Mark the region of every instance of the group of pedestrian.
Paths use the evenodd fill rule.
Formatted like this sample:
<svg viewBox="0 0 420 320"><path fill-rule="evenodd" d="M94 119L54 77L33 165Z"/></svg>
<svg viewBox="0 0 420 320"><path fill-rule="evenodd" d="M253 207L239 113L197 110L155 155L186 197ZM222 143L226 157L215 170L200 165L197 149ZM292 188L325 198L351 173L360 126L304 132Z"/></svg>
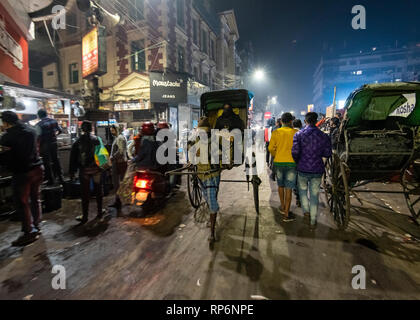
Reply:
<svg viewBox="0 0 420 320"><path fill-rule="evenodd" d="M282 127L274 131L269 146L269 151L274 159L273 164L277 182L281 206L279 210L283 215L283 222L290 222L295 220L295 216L290 210L293 190L297 189L299 199L304 215L305 219L309 222L311 231L316 228L318 211L319 195L322 177L325 171L324 158L329 158L332 154L331 138L316 127L318 116L315 112L309 112L305 118L305 128L299 130L299 123L293 119L293 115L289 113L284 113L281 118Z"/></svg>
<svg viewBox="0 0 420 320"><path fill-rule="evenodd" d="M51 186L57 182L64 183L63 173L58 157L57 136L63 132L56 120L49 118L46 110L42 109L38 113L40 120L36 126L32 127L23 123L15 112L6 111L1 114L1 125L4 132L0 139L0 161L12 174L12 185L17 218L22 221L22 235L11 245L18 246L24 246L37 240L41 232L42 209L41 204L41 187L45 180L46 185ZM76 218L81 224L85 224L89 218L89 205L91 194L91 185L93 185L97 206L97 219L102 219L107 211L103 209L103 181L104 169L98 165L95 155L99 147L104 147L100 137L93 135L93 124L89 121L83 121L81 128L81 135L72 146L70 154L69 175L72 181L78 172L80 183L82 206L82 214ZM109 157L114 187L117 190L127 168L128 159L127 140L122 126L113 125L110 130L114 138ZM133 139L134 150L132 156L132 161L145 164L145 158L150 159L154 155L146 157L141 153L148 153L147 142L155 133L155 128L153 124L144 124L138 140ZM119 198L116 194L115 202L112 206L116 208L119 216L122 206Z"/></svg>

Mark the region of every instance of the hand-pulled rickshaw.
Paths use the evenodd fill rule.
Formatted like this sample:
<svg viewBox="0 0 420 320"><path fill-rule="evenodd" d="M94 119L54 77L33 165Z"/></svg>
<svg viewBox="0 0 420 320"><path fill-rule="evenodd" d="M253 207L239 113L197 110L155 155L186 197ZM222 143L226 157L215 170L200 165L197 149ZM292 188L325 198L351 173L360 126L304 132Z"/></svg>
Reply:
<svg viewBox="0 0 420 320"><path fill-rule="evenodd" d="M366 85L352 93L348 99L345 108L346 112L340 127L332 158L327 161L324 183L328 204L338 228L343 230L347 228L350 217L350 194L354 195L358 200L357 193L363 192L384 193L403 193L415 224L420 224L420 122L420 109L418 102L420 95L420 83L409 83L399 82L394 83ZM383 191L361 189L359 188L373 182L391 182L398 180L402 187L402 191L387 190Z"/></svg>
<svg viewBox="0 0 420 320"><path fill-rule="evenodd" d="M242 149L243 154L241 163L232 163L229 165L216 165L211 171L203 172L198 171L197 166L191 163L177 170L167 172L168 175L186 175L188 181L187 185L189 198L191 205L196 211L195 219L199 220L197 213L202 203L202 193L200 187L199 175L204 175L209 174L215 171L222 171L243 165L245 162L246 168L246 180L221 180L222 183L248 183L248 190L250 185L252 185L254 198L255 210L259 214L259 185L262 183L255 170L256 164L246 157L244 149ZM253 98L253 94L246 90L228 90L224 91L217 91L205 93L201 97L201 115L208 117L212 129L216 126L217 119L222 115L224 104L228 103L232 106L234 111L244 123L246 128L250 128L249 113L248 115L250 105ZM254 153L252 158L256 159ZM235 147L231 145L231 149ZM244 136L244 131L241 135ZM234 161L232 156L231 161Z"/></svg>

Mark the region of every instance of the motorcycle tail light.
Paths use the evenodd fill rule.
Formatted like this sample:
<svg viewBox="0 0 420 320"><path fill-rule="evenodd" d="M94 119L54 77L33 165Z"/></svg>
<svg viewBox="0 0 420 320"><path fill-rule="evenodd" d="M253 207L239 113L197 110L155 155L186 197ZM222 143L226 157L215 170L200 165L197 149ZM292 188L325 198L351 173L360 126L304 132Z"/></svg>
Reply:
<svg viewBox="0 0 420 320"><path fill-rule="evenodd" d="M140 179L136 177L134 182L135 188L140 189L150 189L151 187L152 181L150 180L144 179Z"/></svg>

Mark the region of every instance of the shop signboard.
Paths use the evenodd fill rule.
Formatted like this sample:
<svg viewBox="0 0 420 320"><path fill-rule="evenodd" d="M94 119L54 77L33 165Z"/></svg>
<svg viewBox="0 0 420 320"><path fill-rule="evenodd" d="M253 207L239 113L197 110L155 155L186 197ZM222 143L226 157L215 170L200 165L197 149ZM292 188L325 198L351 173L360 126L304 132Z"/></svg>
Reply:
<svg viewBox="0 0 420 320"><path fill-rule="evenodd" d="M326 118L333 118L334 116L334 112L335 110L334 105L332 105L326 108Z"/></svg>
<svg viewBox="0 0 420 320"><path fill-rule="evenodd" d="M101 26L96 26L88 33L83 37L82 42L82 74L84 79L89 78L95 75L99 76L103 75L107 72L106 53L106 43L105 28Z"/></svg>
<svg viewBox="0 0 420 320"><path fill-rule="evenodd" d="M156 103L173 103L177 104L182 103L188 103L187 85L188 83L187 76L183 74L174 73L170 73L150 72L150 90L151 102Z"/></svg>
<svg viewBox="0 0 420 320"><path fill-rule="evenodd" d="M12 59L13 63L19 70L23 70L23 51L22 47L6 30L5 24L4 20L0 20L0 47L6 55L7 55Z"/></svg>
<svg viewBox="0 0 420 320"><path fill-rule="evenodd" d="M142 110L146 110L150 108L150 106L149 101L141 100L137 101L120 103L118 103L114 105L114 111L125 111Z"/></svg>

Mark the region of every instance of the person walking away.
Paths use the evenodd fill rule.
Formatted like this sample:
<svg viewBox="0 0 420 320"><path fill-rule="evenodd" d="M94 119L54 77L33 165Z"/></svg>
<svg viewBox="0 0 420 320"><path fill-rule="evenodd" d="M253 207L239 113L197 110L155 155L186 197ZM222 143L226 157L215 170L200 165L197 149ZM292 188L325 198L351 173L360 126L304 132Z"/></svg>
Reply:
<svg viewBox="0 0 420 320"><path fill-rule="evenodd" d="M269 146L273 130L273 127L277 126L276 125L276 121L274 117L272 117L272 118L268 120L267 125L265 128L264 133L264 138L266 145L266 160L267 166L271 168L271 156L269 150Z"/></svg>
<svg viewBox="0 0 420 320"><path fill-rule="evenodd" d="M4 111L1 116L3 129L7 131L0 139L0 145L6 150L2 158L2 162L12 173L12 185L17 213L22 215L22 229L23 235L19 237L16 241L12 242L12 246L25 246L37 240L41 232L40 227L42 216L41 204L40 200L41 186L43 180L44 168L38 152L37 135L34 130L20 122L16 113L9 111Z"/></svg>
<svg viewBox="0 0 420 320"><path fill-rule="evenodd" d="M311 112L306 115L305 121L308 126L296 134L293 141L292 156L297 164L298 178L298 187L303 211L305 218L310 220L310 229L315 230L317 223L319 196L321 182L325 169L323 158L329 158L332 154L331 141L327 134L323 133L316 125L318 117L317 113ZM309 190L309 199L308 196L308 188Z"/></svg>
<svg viewBox="0 0 420 320"><path fill-rule="evenodd" d="M39 137L40 153L44 164L45 170L45 177L48 181L48 185L50 186L55 184L55 178L57 178L62 185L64 182L63 175L61 165L58 158L58 153L57 136L62 133L62 128L58 124L56 120L47 117L47 111L44 109L40 109L38 112L38 117L40 118L40 122L36 125L36 129Z"/></svg>
<svg viewBox="0 0 420 320"><path fill-rule="evenodd" d="M212 243L216 241L215 230L218 212L219 212L218 195L221 174L219 170L213 170L211 163L211 139L210 135L211 131L211 126L207 117L202 117L198 125L198 130L204 130L208 136L207 144L203 141L199 140L199 133L198 135L197 142L199 147L196 156L200 158L200 150L208 149L209 159L204 163L198 161L197 168L197 172L210 172L208 173L198 175L200 187L201 191L210 211L210 228L211 228L209 240Z"/></svg>
<svg viewBox="0 0 420 320"><path fill-rule="evenodd" d="M276 181L276 173L274 169L274 160L273 156L269 153L268 148L268 144L267 147L267 151L269 155L269 167L271 171L270 177L272 181ZM275 122L275 127L272 127L272 129L271 134L276 130L281 128L282 126L281 122L281 118L278 118ZM271 135L269 136L271 137ZM269 145L269 142L268 143Z"/></svg>
<svg viewBox="0 0 420 320"><path fill-rule="evenodd" d="M292 127L293 117L291 113L284 113L281 118L282 126L283 127L273 132L269 146L269 152L274 158L274 169L276 174L278 189L281 205L280 212L284 215L283 220L285 222L289 222L294 221L294 217L290 214L290 210L292 197L292 191L296 186L296 164L292 156L293 138L297 130Z"/></svg>
<svg viewBox="0 0 420 320"><path fill-rule="evenodd" d="M77 217L76 220L82 225L88 222L89 213L90 191L90 186L91 180L93 180L97 206L97 219L102 219L105 212L103 209L103 192L101 184L102 169L97 166L95 159L95 150L97 146L100 146L99 138L92 134L92 123L89 121L83 121L81 128L82 134L73 145L70 154L70 166L69 171L71 180L73 180L78 170L81 186L82 210L82 215Z"/></svg>
<svg viewBox="0 0 420 320"><path fill-rule="evenodd" d="M127 168L127 142L126 138L123 133L123 127L118 125L111 125L111 134L113 135L114 139L111 149L111 153L110 158L112 165L112 181L115 192L119 189L120 183L123 179ZM116 208L119 216L121 213L122 205L119 197L116 192L115 198L115 202L110 207Z"/></svg>
<svg viewBox="0 0 420 320"><path fill-rule="evenodd" d="M302 130L303 127L302 122L300 119L295 119L293 122L293 127L298 130L300 130L298 131Z"/></svg>
<svg viewBox="0 0 420 320"><path fill-rule="evenodd" d="M299 131L302 130L303 127L302 122L300 119L295 119L293 122L293 127ZM300 208L301 206L299 191L298 192L297 186L293 191L294 194L296 199L296 207Z"/></svg>

